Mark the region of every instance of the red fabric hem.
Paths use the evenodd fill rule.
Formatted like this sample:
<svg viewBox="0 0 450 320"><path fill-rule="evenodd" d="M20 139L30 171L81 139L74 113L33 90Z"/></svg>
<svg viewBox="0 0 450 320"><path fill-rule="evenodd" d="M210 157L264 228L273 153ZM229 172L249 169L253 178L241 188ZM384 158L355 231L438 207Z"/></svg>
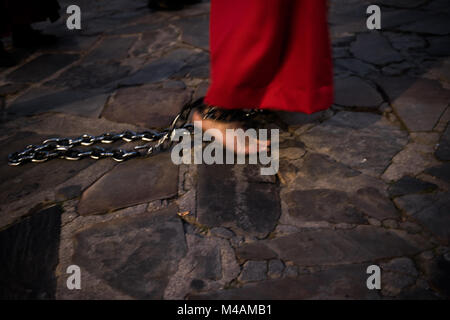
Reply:
<svg viewBox="0 0 450 320"><path fill-rule="evenodd" d="M328 109L333 103L334 98L332 85L322 87L319 89L312 91L308 89L284 88L234 88L230 89L222 88L215 88L213 84L209 88L204 101L206 104L215 106L226 109L268 109L282 111L298 112L310 114Z"/></svg>

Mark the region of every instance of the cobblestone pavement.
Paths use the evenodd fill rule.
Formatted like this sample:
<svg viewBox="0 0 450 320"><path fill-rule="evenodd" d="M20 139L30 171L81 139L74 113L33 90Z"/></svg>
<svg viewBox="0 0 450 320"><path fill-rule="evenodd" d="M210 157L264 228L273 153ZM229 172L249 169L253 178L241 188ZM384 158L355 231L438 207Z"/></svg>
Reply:
<svg viewBox="0 0 450 320"><path fill-rule="evenodd" d="M82 8L82 31L67 31L64 18L55 24L40 24L47 32L60 36L58 45L32 52L17 51L23 58L20 66L0 70L2 113L0 136L1 171L0 198L0 296L12 298L107 299L199 299L292 299L321 298L394 299L444 299L450 297L450 130L448 123L450 116L450 8L447 0L378 0L382 5L382 31L367 31L365 11L371 0L332 0L330 19L335 66L336 99L332 109L311 116L279 113L281 169L276 177L259 176L257 165L173 165L167 152L150 159L137 159L118 164L111 160L56 161L13 167L6 166L6 154L53 136L77 137L81 134L165 127L185 102L203 95L208 87L209 66L208 43L209 3L201 3L177 12L150 12L145 0L63 1L62 7L77 3ZM382 268L382 290L368 290L366 268L374 263ZM81 267L82 290L68 290L66 268L73 263Z"/></svg>

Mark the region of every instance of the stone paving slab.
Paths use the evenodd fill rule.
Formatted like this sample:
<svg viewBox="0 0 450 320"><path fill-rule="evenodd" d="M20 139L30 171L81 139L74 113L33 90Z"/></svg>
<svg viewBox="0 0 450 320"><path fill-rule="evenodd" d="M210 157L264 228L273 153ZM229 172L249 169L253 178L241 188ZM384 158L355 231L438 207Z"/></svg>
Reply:
<svg viewBox="0 0 450 320"><path fill-rule="evenodd" d="M449 253L447 252L440 255L435 259L425 262L424 267L428 272L431 276L430 283L430 287L434 288L448 296L450 292L449 293L450 283L450 279L448 271L450 267L450 263L448 257Z"/></svg>
<svg viewBox="0 0 450 320"><path fill-rule="evenodd" d="M14 103L8 107L7 111L8 115L30 115L39 114L47 112L58 112L98 118L103 109L109 95L98 91L61 89L45 88L32 89L14 101Z"/></svg>
<svg viewBox="0 0 450 320"><path fill-rule="evenodd" d="M321 229L304 229L299 232L271 240L265 240L263 241L266 246L277 253L278 257L286 261L291 261L300 266L331 265L360 263L373 260L398 256L406 256L416 254L430 247L428 246L421 237L408 235L403 232L387 230L370 226L360 226L354 229L343 230ZM258 259L250 254L246 258L253 260Z"/></svg>
<svg viewBox="0 0 450 320"><path fill-rule="evenodd" d="M7 84L0 86L0 97L6 97L9 95L14 95L28 88L28 86L27 84L19 83L10 83L8 84Z"/></svg>
<svg viewBox="0 0 450 320"><path fill-rule="evenodd" d="M395 296L399 295L404 288L410 287L414 285L419 274L413 262L410 258L403 257L401 258L396 258L385 263L381 264L381 266L383 273L383 282L385 284L382 290L383 294L387 296Z"/></svg>
<svg viewBox="0 0 450 320"><path fill-rule="evenodd" d="M439 188L435 184L423 181L419 179L408 176L404 176L389 187L389 193L391 197L395 197L404 195L409 194L420 193L431 192Z"/></svg>
<svg viewBox="0 0 450 320"><path fill-rule="evenodd" d="M450 55L450 46L446 40L446 39L445 35L444 37L428 37L427 40L429 44L429 47L427 48L427 52L432 55L437 56L446 56Z"/></svg>
<svg viewBox="0 0 450 320"><path fill-rule="evenodd" d="M30 193L30 189L33 189L33 185L20 192L27 193L26 197L3 202L0 207L1 211L9 213L0 216L0 227L6 227L15 223L20 220L24 216L31 214L42 208L65 201L79 197L82 191L103 175L114 167L115 161L107 161L97 162L88 166L82 170L73 170L68 172L70 173L62 176L63 178L69 175L68 179L61 183L61 177L47 177L47 172L39 171L36 170L32 173L23 175L24 178L28 177L33 174L32 178L36 176L42 180L37 179L37 184L46 188L39 188ZM21 182L22 175L14 181ZM2 187L7 189L8 183L6 182ZM53 182L57 185L50 185L49 182Z"/></svg>
<svg viewBox="0 0 450 320"><path fill-rule="evenodd" d="M68 113L46 113L35 116L18 118L12 119L3 125L0 132L9 135L16 131L21 131L25 128L30 131L38 134L45 135L49 138L60 137L68 137L75 138L85 133L93 135L99 135L106 132L121 132L127 130L138 131L144 129L144 128L128 124L117 123L100 118L83 117ZM43 142L41 141L33 141L36 143Z"/></svg>
<svg viewBox="0 0 450 320"><path fill-rule="evenodd" d="M377 292L367 290L365 286L365 279L361 270L365 270L366 265L350 265L310 274L300 275L297 279L288 278L284 279L263 281L246 285L241 288L235 288L227 290L223 290L205 294L190 295L188 299L235 300L247 299L256 300L288 300L311 299L379 299ZM353 286L349 283L357 284Z"/></svg>
<svg viewBox="0 0 450 320"><path fill-rule="evenodd" d="M178 167L173 164L170 159L170 154L165 153L155 156L149 159L140 159L134 160L134 165L130 166L124 163L118 166L97 181L83 193L78 208L78 212L82 215L87 215L105 213L109 211L155 200L170 198L177 195L178 187Z"/></svg>
<svg viewBox="0 0 450 320"><path fill-rule="evenodd" d="M416 22L399 27L398 30L411 32L415 32L427 34L440 35L446 35L450 34L450 27L448 23L449 14L441 13L433 16L429 16L425 19L417 21Z"/></svg>
<svg viewBox="0 0 450 320"><path fill-rule="evenodd" d="M383 101L383 99L374 87L370 85L365 81L357 77L348 77L350 78L338 79L335 80L335 104L344 106L349 107L377 108ZM353 62L351 66L354 66Z"/></svg>
<svg viewBox="0 0 450 320"><path fill-rule="evenodd" d="M225 286L238 276L240 269L236 261L234 252L227 240L209 237L205 238L194 235L187 234L186 239L188 251L184 257L179 262L178 269L171 278L165 290L164 299L184 299L190 293L211 290L216 290Z"/></svg>
<svg viewBox="0 0 450 320"><path fill-rule="evenodd" d="M139 0L129 1L129 4L117 4L123 8L114 10L111 2L108 4L109 8L105 8L99 7L90 9L91 11L85 16L84 27L81 31L81 34L89 36L96 35L101 35L109 32L107 30L113 30L120 29L127 25L132 24L146 13L145 3ZM89 4L83 4L83 8L85 7L89 8ZM122 7L125 5L130 5L129 9Z"/></svg>
<svg viewBox="0 0 450 320"><path fill-rule="evenodd" d="M442 88L438 82L423 79L417 81L397 98L392 103L393 107L407 127L411 131L431 131L437 123L440 117L447 107L450 100L450 91Z"/></svg>
<svg viewBox="0 0 450 320"><path fill-rule="evenodd" d="M88 55L83 58L83 63L88 63L95 62L103 60L111 60L112 57L115 60L121 60L127 57L128 52L137 39L137 37L109 37L111 38L106 38L101 41L94 50L91 51ZM115 52L113 56L111 56L111 52Z"/></svg>
<svg viewBox="0 0 450 320"><path fill-rule="evenodd" d="M402 61L403 57L396 51L391 47L387 39L383 35L378 32L373 32L369 33L363 33L357 36L356 41L351 45L350 49L354 56L364 61L377 65L384 65L389 63Z"/></svg>
<svg viewBox="0 0 450 320"><path fill-rule="evenodd" d="M335 67L340 68L346 69L360 76L364 76L373 72L376 72L376 68L370 64L364 62L360 60L353 58L349 58L349 56L345 56L339 59L336 59L336 54L334 62L335 63ZM358 81L357 84L358 86L363 88L366 92L369 91L373 96L374 94L364 85L364 81ZM360 94L357 90L352 94ZM340 92L336 89L336 93ZM348 105L344 103L343 105ZM344 96L341 97L344 98Z"/></svg>
<svg viewBox="0 0 450 320"><path fill-rule="evenodd" d="M268 247L265 243L261 241L256 241L258 242L253 242L245 244L241 246L236 249L236 255L241 261L252 260L271 260L277 258L277 253L273 250Z"/></svg>
<svg viewBox="0 0 450 320"><path fill-rule="evenodd" d="M339 161L363 172L369 174L379 174L383 172L393 156L402 149L406 142L406 134L380 116L374 114L364 113L341 112L331 119L313 128L303 135L301 139L306 145L321 153L326 154ZM372 147L377 145L376 149Z"/></svg>
<svg viewBox="0 0 450 320"><path fill-rule="evenodd" d="M180 71L176 72L174 75L175 78L191 78L204 79L208 79L210 75L210 63L209 54L205 52L198 52L186 59L186 65L181 68Z"/></svg>
<svg viewBox="0 0 450 320"><path fill-rule="evenodd" d="M126 35L144 33L149 33L154 31L165 26L163 23L134 23L123 27L113 28L112 29L112 30L106 32L107 35Z"/></svg>
<svg viewBox="0 0 450 320"><path fill-rule="evenodd" d="M103 63L93 63L80 64L72 67L65 71L57 78L47 82L46 85L60 87L67 87L75 89L88 89L105 88L104 91L109 91L117 86L118 82L127 75L131 71L131 67L123 66L119 62Z"/></svg>
<svg viewBox="0 0 450 320"><path fill-rule="evenodd" d="M64 52L74 52L81 53L89 50L99 39L99 37L95 36L90 37L77 35L76 36L71 32L67 31L63 33L61 31L61 27L58 28L54 28L62 33L62 34L58 36L58 39L56 44L49 46L43 50L50 52L58 50ZM51 32L52 34L56 33Z"/></svg>
<svg viewBox="0 0 450 320"><path fill-rule="evenodd" d="M393 157L390 165L383 174L381 177L387 181L394 181L399 179L406 175L410 175L414 176L421 173L427 168L438 165L439 163L433 155L434 147L437 142L437 135L429 135L429 140L422 141L414 139L407 144L405 148Z"/></svg>
<svg viewBox="0 0 450 320"><path fill-rule="evenodd" d="M289 216L299 222L318 221L328 221L332 223L339 223L337 222L359 224L367 222L362 212L352 205L350 200L345 192L326 189L312 189L314 190L298 191L289 192L284 199L289 212Z"/></svg>
<svg viewBox="0 0 450 320"><path fill-rule="evenodd" d="M287 189L286 191L295 190L327 189L344 191L350 193L355 193L362 189L370 188L376 188L381 195L386 195L386 186L383 182L376 178L363 174L359 171L348 167L339 162L335 161L327 156L315 153L308 153L301 160L295 161L280 162L280 170L278 175Z"/></svg>
<svg viewBox="0 0 450 320"><path fill-rule="evenodd" d="M392 47L398 50L406 50L419 48L423 48L426 46L427 42L426 40L414 34L406 34L394 32L388 32L386 34L388 38L392 45Z"/></svg>
<svg viewBox="0 0 450 320"><path fill-rule="evenodd" d="M56 279L54 272L58 261L58 254L61 218L61 208L55 206L35 213L8 229L0 231L0 258L2 262L0 265L0 297L5 300L42 299L54 299L55 295Z"/></svg>
<svg viewBox="0 0 450 320"><path fill-rule="evenodd" d="M108 104L102 113L102 117L115 122L129 123L148 128L165 128L170 124L173 118L190 99L191 92L182 88L162 88L150 85L142 85L144 86L125 88L119 89L113 99Z"/></svg>
<svg viewBox="0 0 450 320"><path fill-rule="evenodd" d="M159 52L162 50L166 50L176 44L176 40L180 36L174 28L158 28L148 32L144 32L142 35L141 40L136 43L133 47L132 52L135 56L146 56L147 54L151 54Z"/></svg>
<svg viewBox="0 0 450 320"><path fill-rule="evenodd" d="M414 0L410 1L406 0L382 0L378 2L382 5L393 7L406 8L413 8L417 7L426 3L428 1L422 0Z"/></svg>
<svg viewBox="0 0 450 320"><path fill-rule="evenodd" d="M10 180L4 180L0 186L1 192L1 199L3 203L8 203L18 201L27 197L38 191L50 191L62 183L72 178L81 171L92 165L92 161L89 160L81 162L67 162L61 163L62 161L55 160L51 162L46 163L41 166L36 166L19 171L21 174Z"/></svg>
<svg viewBox="0 0 450 320"><path fill-rule="evenodd" d="M389 8L384 7L383 20L383 29L390 31L399 31L399 27L416 22L416 21L427 18L430 13L419 10L415 8L410 9L408 8L396 9L392 8L388 9Z"/></svg>
<svg viewBox="0 0 450 320"><path fill-rule="evenodd" d="M242 233L249 234L254 236L263 237L272 231L280 214L279 201L277 195L277 188L276 184L252 182L242 171L242 165L200 165L198 175L197 208L197 216L199 223L203 224L209 227L216 227L220 226L229 227L237 233ZM223 181L220 184L216 181Z"/></svg>
<svg viewBox="0 0 450 320"><path fill-rule="evenodd" d="M182 30L182 40L196 47L201 48L205 50L209 50L209 15L204 15L200 16L192 16L184 17L173 23L177 26Z"/></svg>
<svg viewBox="0 0 450 320"><path fill-rule="evenodd" d="M424 173L430 175L447 183L450 183L450 163L447 162L442 164L429 168L424 171Z"/></svg>
<svg viewBox="0 0 450 320"><path fill-rule="evenodd" d="M348 193L339 190L325 189L295 190L288 193L281 193L283 204L286 209L286 214L281 217L280 221L284 223L301 227L310 222L317 222L324 221L335 224L341 223L356 224L366 224L368 217L382 220L390 218L398 218L399 214L389 199L381 194L378 190L372 187L358 189L355 193Z"/></svg>
<svg viewBox="0 0 450 320"><path fill-rule="evenodd" d="M386 96L391 104L398 98L402 96L404 92L410 88L417 80L416 78L406 75L397 76L393 76L378 74L370 74L369 76L376 84L382 91Z"/></svg>
<svg viewBox="0 0 450 320"><path fill-rule="evenodd" d="M36 58L12 72L7 77L8 80L16 82L38 82L50 76L54 73L78 60L79 56L74 54L45 54Z"/></svg>
<svg viewBox="0 0 450 320"><path fill-rule="evenodd" d="M176 216L176 207L169 207L158 212L145 214L138 217L128 217L95 225L75 235L77 245L74 254L74 262L104 280L113 287L125 292L135 298L146 299L161 299L168 282L168 278L177 270L177 261L186 254L186 249L181 220Z"/></svg>
<svg viewBox="0 0 450 320"><path fill-rule="evenodd" d="M449 127L448 124L446 129L442 135L440 141L439 140L439 145L435 153L436 157L440 160L445 161L450 161L450 125Z"/></svg>
<svg viewBox="0 0 450 320"><path fill-rule="evenodd" d="M142 69L132 74L125 79L120 81L120 84L124 86L133 86L157 82L164 80L174 75L182 69L186 64L186 59L195 54L195 51L182 48L183 49L177 49L164 56L163 58L153 61L148 64L143 66Z"/></svg>
<svg viewBox="0 0 450 320"><path fill-rule="evenodd" d="M267 262L265 261L248 261L244 263L242 272L241 273L238 278L238 281L245 283L246 282L254 282L266 280L266 275L268 271L267 266Z"/></svg>
<svg viewBox="0 0 450 320"><path fill-rule="evenodd" d="M363 18L358 12L365 12L370 2L366 0L356 1L350 1L330 2L330 12L333 13L329 15L330 29L332 38L352 35L358 32L363 32L367 30L365 24L365 17Z"/></svg>
<svg viewBox="0 0 450 320"><path fill-rule="evenodd" d="M445 242L450 243L450 193L442 193L428 194L423 194L407 195L396 199L395 202L406 214L412 217L424 225Z"/></svg>

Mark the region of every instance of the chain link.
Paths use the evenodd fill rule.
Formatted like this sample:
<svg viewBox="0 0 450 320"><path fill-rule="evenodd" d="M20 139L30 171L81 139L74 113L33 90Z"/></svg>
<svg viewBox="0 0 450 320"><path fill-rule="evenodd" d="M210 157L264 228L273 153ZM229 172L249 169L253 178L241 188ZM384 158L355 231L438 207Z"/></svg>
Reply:
<svg viewBox="0 0 450 320"><path fill-rule="evenodd" d="M199 99L193 103L185 105L180 112L174 119L168 128L161 131L153 130L148 130L141 132L135 132L128 130L121 133L108 132L97 136L84 134L76 138L51 138L44 141L39 145L27 145L24 150L12 153L8 155L8 164L12 166L17 166L29 162L39 163L58 158L75 161L87 158L98 159L107 158L111 158L118 162L121 162L135 157L150 156L168 149L172 144L172 137L176 130L184 129L191 133L193 132L193 125L187 122L190 112L194 108L203 106L203 99ZM99 146L94 146L89 149L81 150L76 147L84 147L96 144L110 144L121 140L127 142L143 141L144 142L157 142L153 145L149 143L142 145L135 146L132 150L118 149L107 150ZM240 118L250 118L260 111L252 110L240 114Z"/></svg>
<svg viewBox="0 0 450 320"><path fill-rule="evenodd" d="M193 132L193 125L186 123L190 113L194 105L186 105L174 119L169 127L161 131L153 130L148 130L141 132L136 132L129 130L118 133L109 132L97 136L84 134L76 138L51 138L44 141L39 145L27 145L24 150L12 153L8 155L8 164L12 166L17 166L29 162L39 163L58 158L69 160L80 160L86 158L98 159L107 158L111 158L116 161L120 162L137 157L153 155L169 148L172 143L171 138L175 130L183 129ZM144 142L156 142L155 144L145 143L147 144L135 146L132 150L118 149L107 150L99 146L94 146L87 150L83 150L76 148L82 146L91 146L95 144L110 144L118 141L131 142L141 141Z"/></svg>

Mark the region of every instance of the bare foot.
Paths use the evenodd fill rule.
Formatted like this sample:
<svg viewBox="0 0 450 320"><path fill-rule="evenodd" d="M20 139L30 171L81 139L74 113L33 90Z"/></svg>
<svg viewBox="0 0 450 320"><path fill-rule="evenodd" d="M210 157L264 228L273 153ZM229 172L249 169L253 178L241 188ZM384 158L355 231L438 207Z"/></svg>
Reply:
<svg viewBox="0 0 450 320"><path fill-rule="evenodd" d="M192 117L192 122L201 122L203 132L208 131L208 134L212 135L216 141L220 143L228 150L238 154L254 154L259 152L263 152L268 150L270 146L270 140L262 140L249 136L248 139L238 139L237 135L229 136L226 134L228 129L242 129L244 130L241 123L236 121L231 122L209 119L203 119L202 114L198 110L194 110ZM217 129L215 130L209 130L211 129Z"/></svg>

